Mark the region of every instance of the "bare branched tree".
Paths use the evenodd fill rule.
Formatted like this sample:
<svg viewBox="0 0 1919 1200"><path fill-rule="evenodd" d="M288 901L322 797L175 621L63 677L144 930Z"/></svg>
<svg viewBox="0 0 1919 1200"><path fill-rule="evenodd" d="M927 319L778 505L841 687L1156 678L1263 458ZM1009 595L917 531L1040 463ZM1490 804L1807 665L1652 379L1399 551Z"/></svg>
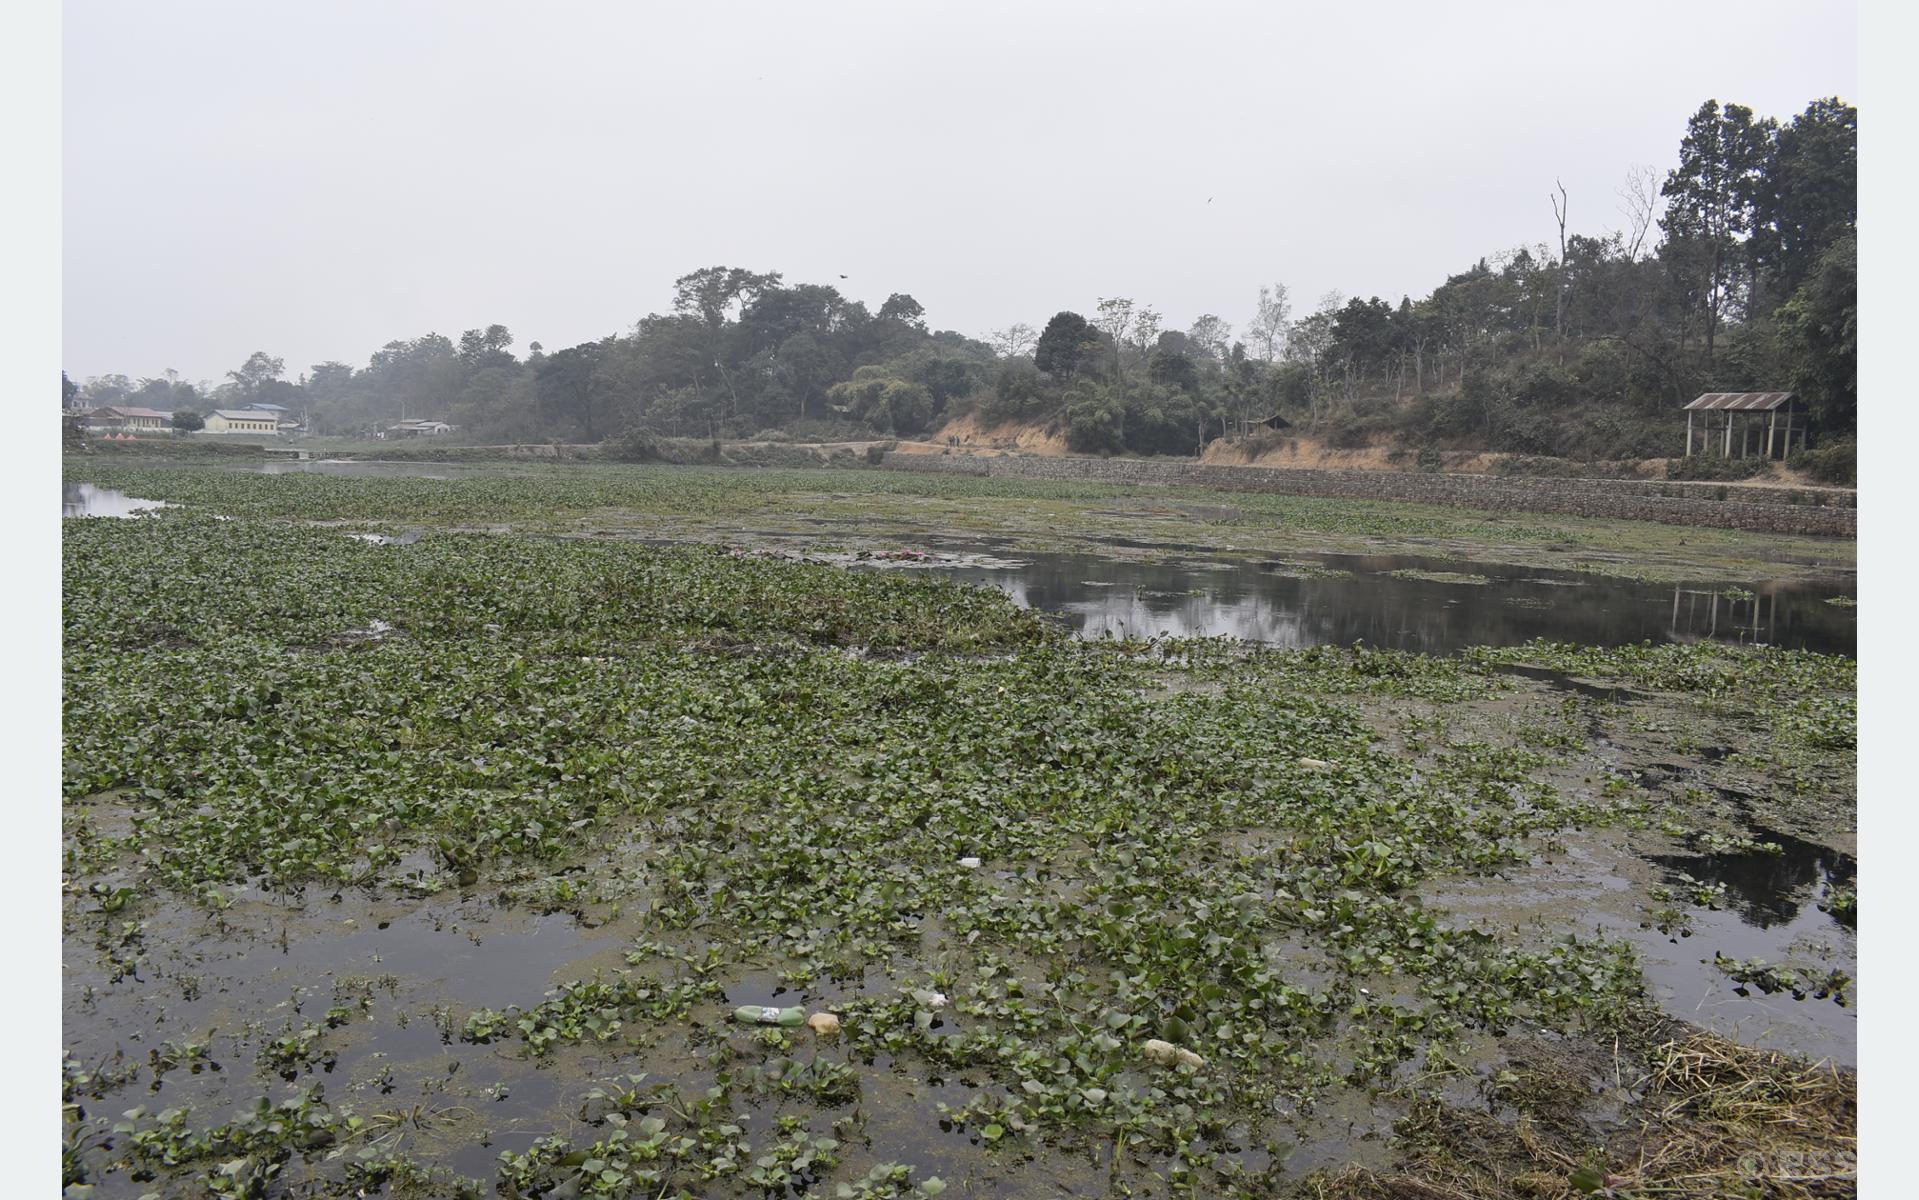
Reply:
<svg viewBox="0 0 1919 1200"><path fill-rule="evenodd" d="M1271 288L1261 287L1255 316L1248 329L1249 339L1262 358L1269 363L1278 361L1284 352L1291 314L1291 309L1288 290L1284 283L1275 283Z"/></svg>
<svg viewBox="0 0 1919 1200"><path fill-rule="evenodd" d="M1149 308L1142 308L1136 315L1131 335L1131 343L1143 358L1150 353L1161 332L1162 315Z"/></svg>
<svg viewBox="0 0 1919 1200"><path fill-rule="evenodd" d="M1188 333L1189 338L1210 357L1224 361L1231 339L1231 324L1214 314L1204 314L1193 323Z"/></svg>
<svg viewBox="0 0 1919 1200"><path fill-rule="evenodd" d="M1650 165L1636 164L1628 172L1625 180L1617 194L1621 201L1619 211L1626 217L1627 225L1622 235L1628 261L1636 261L1651 253L1651 247L1646 244L1651 229L1658 217L1662 180L1660 174Z"/></svg>
<svg viewBox="0 0 1919 1200"><path fill-rule="evenodd" d="M1037 344L1037 333L1029 324L1017 323L1005 328L988 332L989 342L1001 357L1011 358L1029 355Z"/></svg>
<svg viewBox="0 0 1919 1200"><path fill-rule="evenodd" d="M1101 298L1097 304L1096 316L1093 323L1112 340L1114 349L1114 363L1116 375L1123 388L1125 378L1121 352L1135 321L1135 302L1128 298Z"/></svg>
<svg viewBox="0 0 1919 1200"><path fill-rule="evenodd" d="M1567 219L1569 208L1569 196L1563 182L1556 179L1557 195L1550 195L1559 231L1559 255L1556 272L1555 323L1556 340L1562 345L1561 353L1563 362L1564 322L1566 294L1566 277Z"/></svg>

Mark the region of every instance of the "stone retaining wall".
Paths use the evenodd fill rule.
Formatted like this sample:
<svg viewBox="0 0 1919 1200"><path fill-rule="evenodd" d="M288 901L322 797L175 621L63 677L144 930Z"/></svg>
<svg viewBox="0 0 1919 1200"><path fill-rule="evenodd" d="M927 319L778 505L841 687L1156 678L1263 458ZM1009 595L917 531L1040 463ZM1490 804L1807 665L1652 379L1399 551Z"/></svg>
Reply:
<svg viewBox="0 0 1919 1200"><path fill-rule="evenodd" d="M1228 466L1161 460L913 454L894 451L883 455L883 467L910 471L1050 480L1191 486L1216 490L1264 492L1330 498L1399 501L1502 511L1524 511L1785 533L1852 537L1856 536L1856 492L1706 483Z"/></svg>

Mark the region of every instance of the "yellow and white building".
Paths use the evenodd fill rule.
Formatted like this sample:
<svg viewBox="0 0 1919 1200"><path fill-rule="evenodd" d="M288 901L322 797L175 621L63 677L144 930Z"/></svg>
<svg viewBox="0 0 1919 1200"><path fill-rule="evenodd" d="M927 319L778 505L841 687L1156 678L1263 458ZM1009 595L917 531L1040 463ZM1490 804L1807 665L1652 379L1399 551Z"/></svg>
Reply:
<svg viewBox="0 0 1919 1200"><path fill-rule="evenodd" d="M249 410L215 410L206 417L204 430L208 433L218 433L275 434L279 429L279 420L275 413Z"/></svg>

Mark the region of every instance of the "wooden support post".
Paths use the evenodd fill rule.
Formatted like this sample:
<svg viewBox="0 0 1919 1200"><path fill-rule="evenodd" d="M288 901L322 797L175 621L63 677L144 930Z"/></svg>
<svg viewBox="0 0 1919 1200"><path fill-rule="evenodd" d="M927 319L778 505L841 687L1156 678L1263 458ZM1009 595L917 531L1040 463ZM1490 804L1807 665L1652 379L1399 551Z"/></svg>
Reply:
<svg viewBox="0 0 1919 1200"><path fill-rule="evenodd" d="M1732 414L1728 411L1725 415L1725 426L1723 444L1722 457L1730 459L1732 455L1731 449L1732 441Z"/></svg>
<svg viewBox="0 0 1919 1200"><path fill-rule="evenodd" d="M1774 456L1774 433L1777 422L1777 410L1773 410L1768 413L1765 447L1765 457L1770 461Z"/></svg>
<svg viewBox="0 0 1919 1200"><path fill-rule="evenodd" d="M1685 456L1689 457L1693 454L1694 434L1693 411L1687 410L1687 426Z"/></svg>

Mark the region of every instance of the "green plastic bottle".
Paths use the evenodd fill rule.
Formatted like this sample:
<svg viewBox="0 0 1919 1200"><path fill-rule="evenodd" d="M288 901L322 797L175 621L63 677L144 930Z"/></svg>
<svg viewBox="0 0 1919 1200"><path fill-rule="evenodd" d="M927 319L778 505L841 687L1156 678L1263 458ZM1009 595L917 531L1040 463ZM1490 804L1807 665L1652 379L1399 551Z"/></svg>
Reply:
<svg viewBox="0 0 1919 1200"><path fill-rule="evenodd" d="M797 1027L805 1023L806 1013L802 1007L779 1008L748 1005L735 1008L733 1015L734 1020L743 1023Z"/></svg>

